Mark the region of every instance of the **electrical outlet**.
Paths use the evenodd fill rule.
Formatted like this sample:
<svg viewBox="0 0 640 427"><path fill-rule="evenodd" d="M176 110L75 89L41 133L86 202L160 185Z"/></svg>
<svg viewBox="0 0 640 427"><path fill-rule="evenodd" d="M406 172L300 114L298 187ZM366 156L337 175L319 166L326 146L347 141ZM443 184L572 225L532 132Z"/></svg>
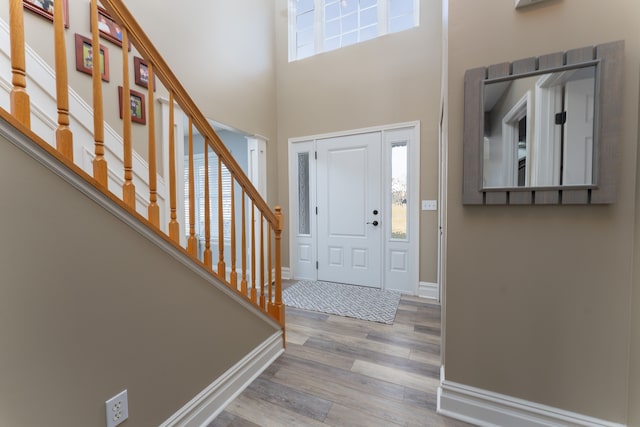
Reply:
<svg viewBox="0 0 640 427"><path fill-rule="evenodd" d="M120 424L128 418L128 403L127 390L124 390L115 396L105 402L106 404L106 423L107 427L114 427Z"/></svg>

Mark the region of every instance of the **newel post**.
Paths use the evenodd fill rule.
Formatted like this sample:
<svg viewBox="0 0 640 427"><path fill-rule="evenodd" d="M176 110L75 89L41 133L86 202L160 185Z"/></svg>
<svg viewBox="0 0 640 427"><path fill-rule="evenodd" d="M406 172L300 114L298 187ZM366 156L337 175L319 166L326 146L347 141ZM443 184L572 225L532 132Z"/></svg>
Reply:
<svg viewBox="0 0 640 427"><path fill-rule="evenodd" d="M278 320L281 325L285 325L285 310L282 301L282 271L281 248L281 235L283 227L283 216L280 206L275 206L275 215L277 220L277 224L274 230L275 234L275 301L271 309L271 314Z"/></svg>

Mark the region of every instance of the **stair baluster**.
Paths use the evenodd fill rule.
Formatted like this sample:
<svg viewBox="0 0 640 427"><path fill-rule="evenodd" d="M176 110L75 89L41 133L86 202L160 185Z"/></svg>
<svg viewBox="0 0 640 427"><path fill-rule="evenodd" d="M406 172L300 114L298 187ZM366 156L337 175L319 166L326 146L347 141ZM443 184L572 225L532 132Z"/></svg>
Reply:
<svg viewBox="0 0 640 427"><path fill-rule="evenodd" d="M205 249L203 258L204 262L208 269L212 269L212 255L210 237L211 232L210 217L210 187L209 176L210 172L209 167L209 145L207 140L205 140L204 147L204 166L205 170L204 177L204 199L205 207L204 205L205 223ZM219 166L220 162L218 162Z"/></svg>
<svg viewBox="0 0 640 427"><path fill-rule="evenodd" d="M266 308L269 313L271 313L273 297L272 293L273 289L273 282L272 271L273 267L272 260L272 226L270 222L268 225L267 239L268 245L268 267L267 274L268 278L267 283L268 283L267 294L267 304Z"/></svg>
<svg viewBox="0 0 640 427"><path fill-rule="evenodd" d="M11 0L10 7L10 31L12 82L13 87L10 94L10 104L11 114L26 127L30 129L30 99L26 87L25 43L24 34L24 29L23 0Z"/></svg>
<svg viewBox="0 0 640 427"><path fill-rule="evenodd" d="M122 99L123 133L123 151L124 172L123 195L123 201L135 211L136 205L136 199L135 186L133 182L133 168L131 126L132 122L131 113L131 97L129 75L129 57L127 48L128 44L128 32L124 27L122 30L122 53L123 57L122 61L123 79ZM99 60L100 55L94 55ZM99 65L93 69L100 69ZM95 32L98 31L96 26Z"/></svg>
<svg viewBox="0 0 640 427"><path fill-rule="evenodd" d="M155 86L153 66L150 61L148 64L148 135L149 191L148 219L154 226L159 227L160 223L159 217L160 217L159 205L157 203L157 178L156 155L155 124L155 113L154 96Z"/></svg>
<svg viewBox="0 0 640 427"><path fill-rule="evenodd" d="M221 159L218 155L218 237L219 257L217 269L219 278L226 279L226 268L224 260L224 230L223 223L224 219L223 210L223 196L222 173L223 164Z"/></svg>
<svg viewBox="0 0 640 427"><path fill-rule="evenodd" d="M231 234L230 238L231 260L230 283L231 287L237 290L238 285L237 281L236 260L236 223L235 219L236 215L235 202L235 181L233 176L231 176Z"/></svg>
<svg viewBox="0 0 640 427"><path fill-rule="evenodd" d="M241 291L243 295L248 296L247 281L247 276L246 253L247 249L246 240L246 214L245 199L246 197L244 188L242 189L241 218L241 280Z"/></svg>
<svg viewBox="0 0 640 427"><path fill-rule="evenodd" d="M169 235L172 240L179 245L180 244L179 231L179 224L177 220L176 205L176 169L175 146L175 141L174 128L175 124L174 115L174 98L173 91L169 91L169 96L169 145L169 170L170 192L170 212Z"/></svg>
<svg viewBox="0 0 640 427"><path fill-rule="evenodd" d="M56 148L64 157L73 162L73 140L72 133L69 127L69 92L67 62L65 36L64 29L63 6L63 2L54 2L54 46L55 58L56 80L56 91L58 118L58 126L55 133L56 143Z"/></svg>
<svg viewBox="0 0 640 427"><path fill-rule="evenodd" d="M104 143L104 124L103 103L101 73L100 66L96 67L92 67L92 90L94 117L94 134L95 150L94 148L95 157L93 161L93 175L97 182L105 188L108 188L108 167L107 162L104 156L105 152ZM91 0L91 25L92 31L92 57L100 57L99 33L98 28L98 17L97 0ZM98 52L98 54L93 54L94 52Z"/></svg>
<svg viewBox="0 0 640 427"><path fill-rule="evenodd" d="M256 241L255 234L255 205L252 200L251 207L251 299L255 304L257 301L256 274L256 249L255 245Z"/></svg>
<svg viewBox="0 0 640 427"><path fill-rule="evenodd" d="M195 205L194 160L193 137L193 128L192 119L190 116L188 119L188 188L189 210L189 235L187 245L187 250L193 257L197 257L197 241L195 235Z"/></svg>
<svg viewBox="0 0 640 427"><path fill-rule="evenodd" d="M260 216L260 307L264 310L266 310L265 299L265 277L264 270L265 272L264 244L264 214L261 213Z"/></svg>

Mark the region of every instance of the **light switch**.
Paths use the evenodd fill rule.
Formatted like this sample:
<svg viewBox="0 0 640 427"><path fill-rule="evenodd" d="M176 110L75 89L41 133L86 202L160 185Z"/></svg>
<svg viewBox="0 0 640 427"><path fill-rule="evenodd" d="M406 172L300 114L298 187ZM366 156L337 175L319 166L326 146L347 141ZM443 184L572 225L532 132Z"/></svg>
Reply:
<svg viewBox="0 0 640 427"><path fill-rule="evenodd" d="M437 200L422 200L422 204L421 206L423 211L432 211L437 210Z"/></svg>

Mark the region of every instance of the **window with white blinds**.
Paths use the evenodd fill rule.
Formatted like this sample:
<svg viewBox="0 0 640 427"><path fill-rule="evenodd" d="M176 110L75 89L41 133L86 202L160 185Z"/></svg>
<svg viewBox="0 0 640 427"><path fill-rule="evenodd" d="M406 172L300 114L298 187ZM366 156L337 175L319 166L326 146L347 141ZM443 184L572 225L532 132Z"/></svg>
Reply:
<svg viewBox="0 0 640 427"><path fill-rule="evenodd" d="M195 231L197 238L204 240L205 236L205 177L204 154L195 154L194 159L195 227ZM209 180L210 214L210 235L211 239L218 239L218 233L219 229L218 222L218 193L219 189L218 182L218 158L215 153L209 152ZM229 240L231 228L231 176L227 168L222 164L222 196L223 234L225 240ZM190 225L189 214L189 164L188 157L185 155L184 164L184 191L185 197L184 201L185 215L185 229L188 237Z"/></svg>

